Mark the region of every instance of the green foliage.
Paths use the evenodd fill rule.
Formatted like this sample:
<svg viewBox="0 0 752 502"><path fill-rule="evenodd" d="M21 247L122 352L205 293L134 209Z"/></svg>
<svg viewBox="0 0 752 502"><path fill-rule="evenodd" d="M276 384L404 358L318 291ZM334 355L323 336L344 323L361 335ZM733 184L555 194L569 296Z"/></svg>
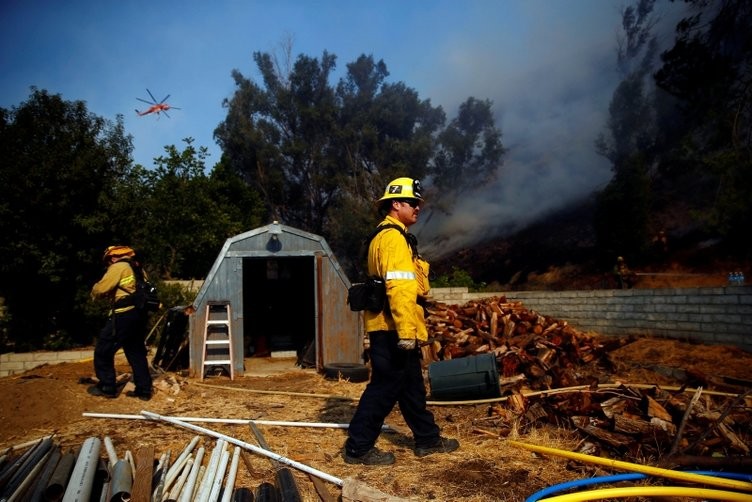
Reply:
<svg viewBox="0 0 752 502"><path fill-rule="evenodd" d="M86 295L97 273L94 267L101 255L103 237L109 234L106 224L111 215L102 206L101 201L109 199L114 181L126 173L130 161L131 139L124 134L121 116L113 123L88 113L84 102L67 100L33 88L28 100L9 110L0 110L0 158L4 159L0 173L0 264L0 296L5 297L9 312L8 331L11 342L33 346L52 333L65 332L78 343L86 337L79 330L86 324L79 298Z"/></svg>
<svg viewBox="0 0 752 502"><path fill-rule="evenodd" d="M457 267L452 267L452 270L450 274L443 274L431 280L431 287L434 288L461 287L467 287L469 291L481 291L485 287L485 283L476 283L467 271L460 269Z"/></svg>
<svg viewBox="0 0 752 502"><path fill-rule="evenodd" d="M33 89L29 100L10 110L0 109L0 154L4 160L0 172L0 293L6 305L0 325L3 349L28 350L43 347L57 349L90 343L106 319L109 304L89 300L90 288L105 272L101 262L102 250L110 244L128 244L139 250L152 280L174 277L204 277L226 238L259 226L264 213L257 194L221 162L208 176L205 171L206 148L195 148L190 137L183 152L172 146L165 147L166 155L157 159L154 170L130 163L131 138L124 134L121 116L114 124L88 113L84 103L64 101L60 96ZM168 302L185 300L167 289Z"/></svg>

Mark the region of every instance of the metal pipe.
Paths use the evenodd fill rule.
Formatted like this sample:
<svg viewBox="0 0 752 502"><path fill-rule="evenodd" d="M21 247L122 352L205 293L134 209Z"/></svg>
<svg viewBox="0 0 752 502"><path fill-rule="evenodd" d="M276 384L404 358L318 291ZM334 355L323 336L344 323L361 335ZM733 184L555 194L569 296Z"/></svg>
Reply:
<svg viewBox="0 0 752 502"><path fill-rule="evenodd" d="M0 456L4 456L12 452L20 450L40 443L44 440L48 438L52 438L54 435L47 435L49 436L44 436L40 438L15 445L7 447L0 452Z"/></svg>
<svg viewBox="0 0 752 502"><path fill-rule="evenodd" d="M61 500L63 495L76 459L76 454L69 452L62 456L51 476L44 491L44 498L48 501L57 501Z"/></svg>
<svg viewBox="0 0 752 502"><path fill-rule="evenodd" d="M25 496L25 495L31 484L32 484L52 452L51 451L47 451L42 459L33 466L23 479L20 480L15 489L9 497L1 500L9 502L15 502Z"/></svg>
<svg viewBox="0 0 752 502"><path fill-rule="evenodd" d="M208 502L215 502L218 500L220 491L229 460L230 452L225 448L223 451L218 467L213 480L210 493L207 499Z"/></svg>
<svg viewBox="0 0 752 502"><path fill-rule="evenodd" d="M101 447L101 441L95 437L90 437L85 440L80 451L69 482L62 500L65 502L88 502L90 498L92 485L93 483Z"/></svg>
<svg viewBox="0 0 752 502"><path fill-rule="evenodd" d="M38 477L34 488L31 493L30 500L34 501L41 500L44 492L49 481L62 456L62 452L60 447L56 445L53 448L51 453L46 462L43 470Z"/></svg>
<svg viewBox="0 0 752 502"><path fill-rule="evenodd" d="M205 447L200 447L197 452L197 454L187 480L186 484L181 492L179 499L179 502L190 502L192 498L198 475L205 452Z"/></svg>
<svg viewBox="0 0 752 502"><path fill-rule="evenodd" d="M4 502L8 500L12 495L24 481L32 470L40 463L41 459L46 457L52 447L52 438L50 437L41 440L23 456L23 462L15 462L12 474L8 478L3 487L2 491L0 491L0 501Z"/></svg>
<svg viewBox="0 0 752 502"><path fill-rule="evenodd" d="M34 452L37 447L42 444L43 440L39 440L33 448L27 450L17 458L5 469L4 469L0 475L0 487L5 486L15 475L20 468L25 464L28 459Z"/></svg>
<svg viewBox="0 0 752 502"><path fill-rule="evenodd" d="M146 411L140 412L148 418L155 420L164 421L219 438L243 448L268 457L307 473L314 475L342 487L345 481L306 465L253 445L225 435L218 432L169 417L161 416L157 414Z"/></svg>
<svg viewBox="0 0 752 502"><path fill-rule="evenodd" d="M231 463L230 469L228 474L222 499L222 502L230 502L234 490L235 480L236 480L241 449L237 446L235 446Z"/></svg>
<svg viewBox="0 0 752 502"><path fill-rule="evenodd" d="M133 481L133 475L130 464L125 460L118 460L112 468L112 476L110 484L110 502L118 502L130 500L131 496Z"/></svg>

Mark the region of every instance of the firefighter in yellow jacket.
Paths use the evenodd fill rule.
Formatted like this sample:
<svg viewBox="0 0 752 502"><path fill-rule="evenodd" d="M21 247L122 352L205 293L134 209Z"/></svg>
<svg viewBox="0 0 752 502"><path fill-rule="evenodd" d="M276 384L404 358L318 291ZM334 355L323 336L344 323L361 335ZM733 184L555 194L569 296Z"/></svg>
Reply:
<svg viewBox="0 0 752 502"><path fill-rule="evenodd" d="M136 397L143 400L150 400L152 393L152 379L147 360L147 352L145 344L146 329L148 316L134 305L130 299L136 289L136 277L131 261L135 259L135 251L127 246L109 246L105 251L103 260L107 267L105 274L93 287L91 292L92 298L105 298L110 300L112 305L108 320L98 336L94 352L94 366L96 375L99 381L97 385L89 388L90 394L111 398L117 397L116 378L114 363L114 356L118 349L122 348L132 369L135 389L126 394L131 397Z"/></svg>
<svg viewBox="0 0 752 502"><path fill-rule="evenodd" d="M384 309L377 313L364 311L364 323L370 344L371 378L359 401L357 409L349 425L343 456L346 464L387 465L395 462L393 453L380 451L375 445L386 417L397 403L414 437L414 454L420 457L435 453L447 453L459 448L458 440L443 438L432 414L426 407L426 392L421 369L419 344L428 338L423 309L420 303L429 292L428 272L430 266L417 254L417 242L406 229L417 222L423 202L420 181L402 176L390 182L378 203L384 218L380 225L396 225L400 228L388 228L376 234L368 248L368 275L385 279L387 303Z"/></svg>

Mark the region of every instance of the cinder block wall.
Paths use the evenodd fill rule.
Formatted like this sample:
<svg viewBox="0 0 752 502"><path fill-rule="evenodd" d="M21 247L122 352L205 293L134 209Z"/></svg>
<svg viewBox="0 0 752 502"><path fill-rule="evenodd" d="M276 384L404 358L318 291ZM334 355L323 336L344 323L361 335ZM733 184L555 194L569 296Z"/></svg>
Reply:
<svg viewBox="0 0 752 502"><path fill-rule="evenodd" d="M560 319L581 330L598 332L604 335L647 335L698 341L705 343L734 345L752 352L752 286L731 287L567 291L516 291L493 293L468 293L466 288L439 288L432 290L432 297L437 301L462 304L470 300L495 296L505 296L508 301L520 301L528 308L536 311L543 315Z"/></svg>
<svg viewBox="0 0 752 502"><path fill-rule="evenodd" d="M65 351L44 351L24 353L10 353L0 354L0 377L3 377L21 373L45 364L56 364L66 362L77 362L89 360L93 359L93 348Z"/></svg>

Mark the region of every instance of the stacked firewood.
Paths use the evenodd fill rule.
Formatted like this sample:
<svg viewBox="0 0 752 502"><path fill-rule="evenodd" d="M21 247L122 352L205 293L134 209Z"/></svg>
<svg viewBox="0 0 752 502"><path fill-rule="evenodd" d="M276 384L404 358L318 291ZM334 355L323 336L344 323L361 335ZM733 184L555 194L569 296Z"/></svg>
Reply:
<svg viewBox="0 0 752 502"><path fill-rule="evenodd" d="M504 296L474 300L460 306L436 302L429 303L427 307L428 315L426 319L429 333L429 343L423 346L423 364L492 352L497 360L502 379L526 379L528 387L532 389L559 388L590 382L587 378L577 372L578 366L590 363L597 363L606 352L606 342L602 337L575 329L564 321L545 316L527 308L520 302L508 302Z"/></svg>
<svg viewBox="0 0 752 502"><path fill-rule="evenodd" d="M457 306L436 302L427 305L429 342L422 347L424 364L487 353L495 354L503 397L489 405L487 416L476 421L476 433L504 436L514 429L523 430L545 423L572 428L583 436L583 452L594 453L606 450L634 458L651 456L676 465L751 468L750 449L752 442L752 389L727 387L728 393L698 389L689 394L685 386L669 389L648 383L631 385L610 382L611 362L607 354L628 340L582 332L564 321L548 317L527 308L520 302L509 302L503 297L489 297Z"/></svg>

